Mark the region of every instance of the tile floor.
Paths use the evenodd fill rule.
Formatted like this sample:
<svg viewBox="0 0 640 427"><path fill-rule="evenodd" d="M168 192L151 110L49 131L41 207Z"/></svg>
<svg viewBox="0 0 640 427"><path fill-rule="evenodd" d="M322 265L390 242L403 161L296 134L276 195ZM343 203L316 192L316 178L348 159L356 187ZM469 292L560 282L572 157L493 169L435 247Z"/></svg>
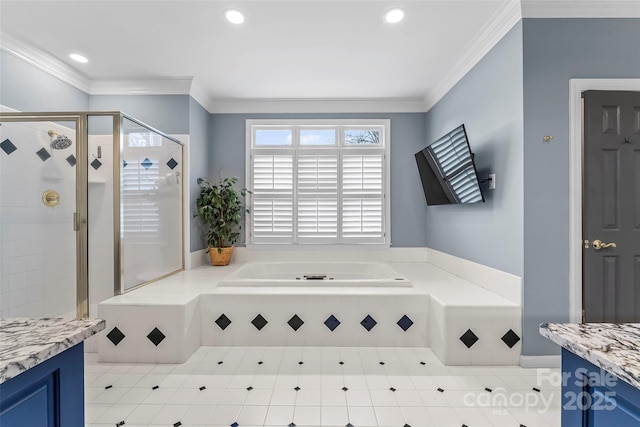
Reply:
<svg viewBox="0 0 640 427"><path fill-rule="evenodd" d="M446 367L426 348L261 347L202 347L184 364L114 364L98 363L96 353L86 353L85 372L86 402L86 425L92 427L121 426L223 426L227 427L278 426L431 427L556 427L560 425L560 388L548 379L558 375L558 370L511 367Z"/></svg>

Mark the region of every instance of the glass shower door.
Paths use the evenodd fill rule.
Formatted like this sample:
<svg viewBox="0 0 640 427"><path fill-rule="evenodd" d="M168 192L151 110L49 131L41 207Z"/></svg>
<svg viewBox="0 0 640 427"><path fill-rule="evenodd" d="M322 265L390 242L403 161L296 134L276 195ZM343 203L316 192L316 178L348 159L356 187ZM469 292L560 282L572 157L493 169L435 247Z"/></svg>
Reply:
<svg viewBox="0 0 640 427"><path fill-rule="evenodd" d="M1 261L0 278L0 317L53 317L76 318L79 297L77 286L77 235L75 228L74 214L77 210L76 199L76 175L78 152L77 121L61 121L56 118L28 121L24 118L12 120L2 117L0 128L0 234L1 240L0 257Z"/></svg>
<svg viewBox="0 0 640 427"><path fill-rule="evenodd" d="M124 116L122 122L120 150L120 213L122 290L126 291L145 283L159 279L183 268L183 207L182 144L156 131Z"/></svg>

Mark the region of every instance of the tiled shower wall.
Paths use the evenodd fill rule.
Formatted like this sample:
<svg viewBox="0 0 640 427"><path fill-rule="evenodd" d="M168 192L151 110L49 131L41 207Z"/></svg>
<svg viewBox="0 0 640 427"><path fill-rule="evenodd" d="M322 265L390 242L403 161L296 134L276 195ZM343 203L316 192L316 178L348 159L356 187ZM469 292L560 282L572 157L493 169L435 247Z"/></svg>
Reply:
<svg viewBox="0 0 640 427"><path fill-rule="evenodd" d="M3 123L0 127L0 257L1 261L0 282L0 317L34 317L53 316L76 317L76 266L75 233L73 229L73 213L76 207L75 158L76 141L74 127L44 122L35 123ZM46 133L50 130L65 135L74 142L70 147L62 150L54 150L50 148L51 137ZM46 189L53 189L60 194L61 203L55 207L48 207L43 204L42 195Z"/></svg>

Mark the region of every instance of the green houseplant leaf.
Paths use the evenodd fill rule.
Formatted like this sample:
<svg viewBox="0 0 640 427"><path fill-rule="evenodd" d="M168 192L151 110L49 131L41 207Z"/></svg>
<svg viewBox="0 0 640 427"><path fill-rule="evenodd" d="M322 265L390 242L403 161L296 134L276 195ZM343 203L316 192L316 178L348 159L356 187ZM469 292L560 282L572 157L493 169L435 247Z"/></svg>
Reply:
<svg viewBox="0 0 640 427"><path fill-rule="evenodd" d="M205 229L207 243L210 248L217 248L220 253L222 248L231 246L237 241L241 227L240 223L243 214L250 211L244 207L244 197L251 192L243 188L238 192L234 187L239 177L223 178L214 184L204 178L198 178L197 183L200 188L200 193L196 201L196 208L194 216L199 218Z"/></svg>

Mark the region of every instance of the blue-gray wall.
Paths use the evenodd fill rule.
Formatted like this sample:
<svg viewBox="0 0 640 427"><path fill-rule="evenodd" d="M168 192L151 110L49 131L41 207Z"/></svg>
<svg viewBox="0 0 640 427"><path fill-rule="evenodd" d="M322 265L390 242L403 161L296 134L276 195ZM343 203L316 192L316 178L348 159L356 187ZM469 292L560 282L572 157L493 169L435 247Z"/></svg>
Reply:
<svg viewBox="0 0 640 427"><path fill-rule="evenodd" d="M42 112L84 111L89 109L89 95L12 55L0 50L0 104L19 111Z"/></svg>
<svg viewBox="0 0 640 427"><path fill-rule="evenodd" d="M194 99L190 97L189 106L189 126L190 174L191 180L189 185L190 189L190 212L193 212L195 208L195 201L199 194L199 188L197 185L197 178L207 176L208 172L209 128L209 124L210 114ZM194 251L205 248L206 244L202 229L196 218L190 214L188 220L190 223L190 250Z"/></svg>
<svg viewBox="0 0 640 427"><path fill-rule="evenodd" d="M121 111L169 135L189 134L190 95L91 95L89 102L89 111Z"/></svg>
<svg viewBox="0 0 640 427"><path fill-rule="evenodd" d="M523 355L555 354L559 348L538 334L538 325L542 322L565 322L569 320L569 123L569 78L640 78L640 19L523 19L524 98L524 225L524 260ZM543 135L553 135L554 139L549 144L542 141Z"/></svg>
<svg viewBox="0 0 640 427"><path fill-rule="evenodd" d="M391 119L390 171L391 177L390 189L391 197L391 242L394 247L414 247L425 246L426 242L425 221L426 207L413 154L426 146L424 123L425 113L390 113L388 114L212 114L210 123L209 178L214 179L221 177L236 176L240 177L239 185L245 186L245 120L250 119ZM244 240L239 240L238 244L242 244Z"/></svg>
<svg viewBox="0 0 640 427"><path fill-rule="evenodd" d="M432 142L461 124L465 125L471 149L474 153L480 179L487 178L489 173L496 173L496 190L488 190L486 184L481 186L487 202L465 205L429 206L426 211L426 234L428 247L521 276L523 268L523 116L522 27L519 23L426 114L426 133L428 142Z"/></svg>

